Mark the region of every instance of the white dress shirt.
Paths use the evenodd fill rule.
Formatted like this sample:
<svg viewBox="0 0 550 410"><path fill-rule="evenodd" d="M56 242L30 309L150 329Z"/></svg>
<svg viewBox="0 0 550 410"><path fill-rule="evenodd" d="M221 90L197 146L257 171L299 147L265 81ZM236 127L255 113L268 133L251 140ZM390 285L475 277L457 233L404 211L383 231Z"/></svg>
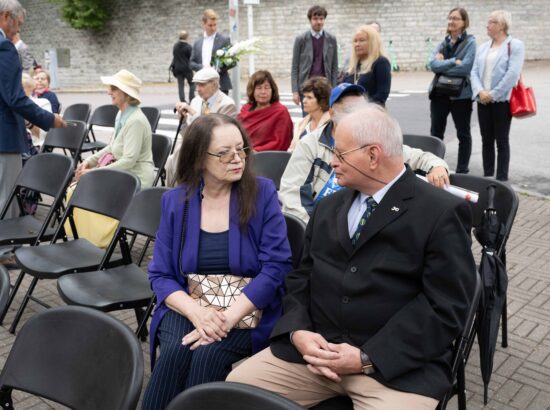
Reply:
<svg viewBox="0 0 550 410"><path fill-rule="evenodd" d="M216 33L210 36L208 36L204 33L202 49L202 61L203 67L207 67L211 65L212 56L214 41Z"/></svg>

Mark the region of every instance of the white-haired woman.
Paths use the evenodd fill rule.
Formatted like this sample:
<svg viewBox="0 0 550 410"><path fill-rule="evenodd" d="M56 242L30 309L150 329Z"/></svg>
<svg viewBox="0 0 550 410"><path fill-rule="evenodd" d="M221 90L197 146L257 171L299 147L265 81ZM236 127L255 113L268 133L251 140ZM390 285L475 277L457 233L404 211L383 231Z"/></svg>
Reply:
<svg viewBox="0 0 550 410"><path fill-rule="evenodd" d="M498 153L496 164L496 180L508 181L508 175L510 156L509 136L511 121L510 105L509 101L512 89L516 84L519 78L523 64L525 51L523 42L509 35L511 16L509 12L502 10L491 12L487 25L487 34L491 39L478 48L471 75L473 99L478 101L478 116L482 141L482 151L484 176L491 177L495 175L495 141Z"/></svg>
<svg viewBox="0 0 550 410"><path fill-rule="evenodd" d="M388 59L385 57L380 36L376 29L372 26L368 25L363 25L357 29L353 37L353 46L348 71L341 82L347 83L358 84L364 87L367 92L368 98L370 102L377 103L384 106L389 94L391 86L391 65Z"/></svg>

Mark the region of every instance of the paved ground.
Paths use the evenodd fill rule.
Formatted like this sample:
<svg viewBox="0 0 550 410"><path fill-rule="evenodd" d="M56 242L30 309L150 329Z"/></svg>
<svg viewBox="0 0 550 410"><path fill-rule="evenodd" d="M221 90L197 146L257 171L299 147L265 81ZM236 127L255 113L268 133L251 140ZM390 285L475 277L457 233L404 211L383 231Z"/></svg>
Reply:
<svg viewBox="0 0 550 410"><path fill-rule="evenodd" d="M527 70L536 86L540 115L528 120L514 122L512 134L513 169L512 181L519 192L531 191L532 195L521 193L519 211L508 244L508 269L510 280L508 292L509 322L509 348L497 347L487 409L524 409L535 410L550 409L550 271L550 201L547 196L550 192L545 187L549 186L549 170L542 158L550 152L548 142L543 138L549 127L549 117L545 115L550 99L550 85L548 64L541 66L534 64ZM479 367L478 350L474 347L467 368L468 409L481 409L483 390ZM168 87L163 85L147 86L144 95L144 105L167 106L173 103L175 95L175 84ZM394 77L394 89L397 94L416 94L408 91L418 91L429 77L426 73L400 73ZM0 367L4 362L15 339L7 330L21 299L19 294L0 329ZM17 408L49 409L61 407L23 393L15 393ZM34 295L45 299L52 305L62 305L54 281L41 281ZM94 106L109 102L105 95L79 92L63 95L64 105L89 100ZM407 117L405 112L400 110L398 100L411 97L394 97L388 105L397 117L402 115L406 132L415 127L417 116ZM129 325L135 328L135 319L131 310L114 314ZM456 141L450 136L448 143L448 157L451 164L456 153ZM42 308L31 302L24 317L23 322ZM149 376L148 345L144 342L143 348L146 367L145 384ZM166 114L164 126L168 132L175 126ZM480 161L479 152L474 152L471 162ZM456 408L456 399L449 404L450 409ZM23 284L20 294L29 286L27 281ZM475 251L479 256L480 250L476 245ZM17 272L12 272L13 282Z"/></svg>

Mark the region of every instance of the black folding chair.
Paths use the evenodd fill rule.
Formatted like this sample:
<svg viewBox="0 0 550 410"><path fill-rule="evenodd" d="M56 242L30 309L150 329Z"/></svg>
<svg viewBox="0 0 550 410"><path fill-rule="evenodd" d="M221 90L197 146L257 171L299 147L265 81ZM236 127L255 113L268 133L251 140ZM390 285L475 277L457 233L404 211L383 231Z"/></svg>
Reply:
<svg viewBox="0 0 550 410"><path fill-rule="evenodd" d="M145 107L141 107L141 110L148 120L150 124L152 132L155 133L161 116L161 113L159 109L155 107L143 106Z"/></svg>
<svg viewBox="0 0 550 410"><path fill-rule="evenodd" d="M136 408L141 391L144 371L143 354L140 344L133 333L125 324L106 314L88 308L63 306L46 311L34 316L24 325L16 339L0 376L0 400L3 409L13 409L12 390L21 390L56 402L73 409L86 410L106 409L117 410L132 410Z"/></svg>
<svg viewBox="0 0 550 410"><path fill-rule="evenodd" d="M50 244L42 246L19 248L14 253L17 264L21 268L20 279L27 273L33 277L9 331L13 334L30 298L48 309L47 304L33 297L32 294L39 279L57 279L63 275L69 273L83 272L96 270L102 261L105 251L97 247L84 238L79 238L73 217L74 208L79 208L120 220L123 216L133 196L139 189L139 181L137 177L129 173L121 171L108 169L97 169L82 176L68 204L59 226ZM64 227L64 221L69 221L74 239L68 240ZM10 301L11 303L18 288L14 287ZM62 238L63 242L55 243Z"/></svg>
<svg viewBox="0 0 550 410"><path fill-rule="evenodd" d="M283 174L292 153L285 151L263 151L254 154L253 168L256 175L271 179L274 183L277 190L279 190L281 178Z"/></svg>
<svg viewBox="0 0 550 410"><path fill-rule="evenodd" d="M446 147L443 141L437 137L417 135L403 134L403 144L407 145L413 148L417 148L425 151L430 152L439 157L443 159L446 151Z"/></svg>
<svg viewBox="0 0 550 410"><path fill-rule="evenodd" d="M153 182L152 186L157 186L159 179L161 182L161 186L166 186L166 176L165 165L170 153L172 143L169 137L165 136L165 135L153 133L152 136L152 147L153 159L154 165L157 170L157 173Z"/></svg>
<svg viewBox="0 0 550 410"><path fill-rule="evenodd" d="M169 188L148 188L136 194L120 224L118 231L109 246L98 271L64 275L58 279L57 286L60 295L64 302L71 305L85 306L106 312L127 309L135 309L138 322L138 336L144 328L153 307L153 296L147 274L140 268L150 241L154 240L159 226L161 215L161 197ZM131 250L126 238L129 233L146 236L147 240L136 263L132 263ZM122 251L124 265L108 269L109 261L118 243ZM140 307L149 307L144 314Z"/></svg>
<svg viewBox="0 0 550 410"><path fill-rule="evenodd" d="M293 263L293 267L296 268L298 267L302 254L303 242L305 238L305 233L306 225L304 221L297 217L291 214L283 213L285 220L287 228L287 235L291 249Z"/></svg>
<svg viewBox="0 0 550 410"><path fill-rule="evenodd" d="M96 139L93 127L96 126L108 127L113 128L115 125L115 120L118 113L118 107L108 104L110 105L103 105L96 108L92 114L88 124L88 131L87 138L82 147L82 152L98 151L105 147L107 144Z"/></svg>
<svg viewBox="0 0 550 410"><path fill-rule="evenodd" d="M2 265L0 265L0 312L3 312L7 304L9 296L10 286L10 278L8 270Z"/></svg>
<svg viewBox="0 0 550 410"><path fill-rule="evenodd" d="M86 123L79 121L67 121L68 126L63 128L56 128L50 129L46 135L45 139L42 145L41 152L51 152L55 149L62 149L64 152L69 151L76 165L80 157L83 144L87 134Z"/></svg>
<svg viewBox="0 0 550 410"><path fill-rule="evenodd" d="M78 104L73 104L69 106L64 110L63 115L63 119L66 121L76 121L74 120L81 121L87 123L89 119L91 112L91 105L87 103L76 103Z"/></svg>
<svg viewBox="0 0 550 410"><path fill-rule="evenodd" d="M196 386L186 390L174 398L167 408L167 410L185 410L189 409L198 410L217 410L221 409L228 410L301 410L305 409L294 402L272 392L253 386L239 383L227 382L213 382Z"/></svg>
<svg viewBox="0 0 550 410"><path fill-rule="evenodd" d="M488 198L487 188L490 184L495 186L495 194L494 201L495 209L499 219L504 225L504 236L497 250L497 254L506 267L506 244L512 228L519 205L519 198L511 186L504 182L482 177L464 174L450 174L450 180L451 184L479 193L479 198L477 203L470 202L473 216L473 227L477 228L481 227L484 210L487 208ZM501 324L502 328L502 347L508 347L507 334L507 304L505 300L502 312Z"/></svg>

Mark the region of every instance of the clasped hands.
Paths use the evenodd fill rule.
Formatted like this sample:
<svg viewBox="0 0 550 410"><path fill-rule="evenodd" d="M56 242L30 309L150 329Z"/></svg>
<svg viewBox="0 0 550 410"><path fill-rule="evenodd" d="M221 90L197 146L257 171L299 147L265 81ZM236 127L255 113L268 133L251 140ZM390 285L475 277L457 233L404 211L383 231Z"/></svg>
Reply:
<svg viewBox="0 0 550 410"><path fill-rule="evenodd" d="M292 333L292 343L302 355L307 364L308 370L317 375L323 376L335 382L340 382L343 375L362 373L362 367L359 347L358 348L347 343L336 344L328 342L324 337L317 333L303 330L299 330Z"/></svg>
<svg viewBox="0 0 550 410"><path fill-rule="evenodd" d="M183 345L190 346L190 350L194 350L202 346L210 344L216 341L220 341L227 336L229 332L236 323L229 311L222 312L210 307L204 307L197 304L186 317L194 324L195 329L183 337L182 342Z"/></svg>

